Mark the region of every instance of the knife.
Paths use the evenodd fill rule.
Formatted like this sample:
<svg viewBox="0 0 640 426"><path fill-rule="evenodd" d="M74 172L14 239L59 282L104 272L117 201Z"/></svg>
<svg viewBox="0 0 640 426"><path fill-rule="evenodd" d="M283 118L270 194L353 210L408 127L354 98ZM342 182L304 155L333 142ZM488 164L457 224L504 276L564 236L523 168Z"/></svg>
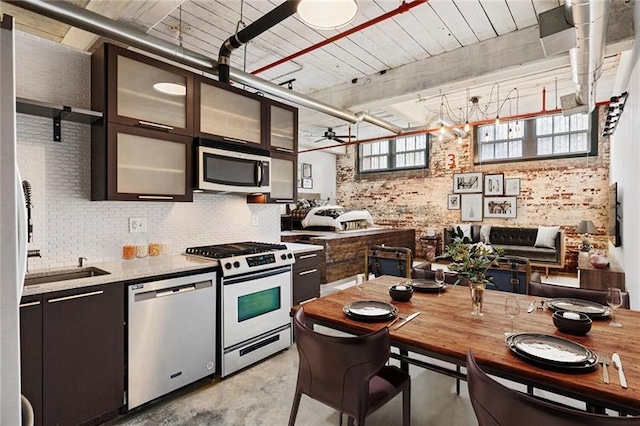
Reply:
<svg viewBox="0 0 640 426"><path fill-rule="evenodd" d="M416 317L421 313L419 312L417 312L410 315L403 321L394 327L394 330L396 330L400 328L410 321Z"/></svg>
<svg viewBox="0 0 640 426"><path fill-rule="evenodd" d="M625 376L623 371L620 357L617 353L613 353L612 357L612 361L616 369L618 369L619 374L619 378L621 387L626 388L627 388L627 384Z"/></svg>

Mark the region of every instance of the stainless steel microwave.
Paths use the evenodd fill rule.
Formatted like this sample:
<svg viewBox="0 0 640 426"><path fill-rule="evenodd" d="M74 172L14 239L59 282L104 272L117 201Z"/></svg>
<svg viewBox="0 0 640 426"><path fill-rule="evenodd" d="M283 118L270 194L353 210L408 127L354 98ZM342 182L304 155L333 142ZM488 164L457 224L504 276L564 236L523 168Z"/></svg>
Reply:
<svg viewBox="0 0 640 426"><path fill-rule="evenodd" d="M270 182L270 174L271 160L268 151L251 147L236 147L227 143L198 139L197 144L197 174L196 189L206 191L245 193L267 193L271 191Z"/></svg>

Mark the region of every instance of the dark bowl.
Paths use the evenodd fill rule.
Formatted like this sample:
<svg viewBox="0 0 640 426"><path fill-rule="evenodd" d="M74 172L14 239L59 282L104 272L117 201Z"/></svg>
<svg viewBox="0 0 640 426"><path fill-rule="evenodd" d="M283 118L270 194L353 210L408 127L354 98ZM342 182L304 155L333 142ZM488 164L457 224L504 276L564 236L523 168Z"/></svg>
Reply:
<svg viewBox="0 0 640 426"><path fill-rule="evenodd" d="M392 299L396 301L403 302L408 301L411 299L413 292L412 286L408 285L394 285L389 288L389 293ZM403 288L399 288L397 287L405 287Z"/></svg>
<svg viewBox="0 0 640 426"><path fill-rule="evenodd" d="M560 332L575 335L585 335L590 331L592 324L592 320L585 314L572 312L572 314L579 315L580 319L567 318L563 316L566 311L557 311L553 313L553 322Z"/></svg>

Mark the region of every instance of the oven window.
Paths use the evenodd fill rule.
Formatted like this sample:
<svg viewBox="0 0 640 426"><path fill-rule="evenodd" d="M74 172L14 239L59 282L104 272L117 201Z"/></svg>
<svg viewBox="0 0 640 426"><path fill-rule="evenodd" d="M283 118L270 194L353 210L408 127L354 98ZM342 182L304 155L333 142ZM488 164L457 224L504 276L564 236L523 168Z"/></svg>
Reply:
<svg viewBox="0 0 640 426"><path fill-rule="evenodd" d="M208 182L244 186L256 186L256 161L252 160L240 159L229 157L218 156L205 153L204 156L205 163L204 172L204 180Z"/></svg>
<svg viewBox="0 0 640 426"><path fill-rule="evenodd" d="M241 296L238 299L238 322L240 322L262 315L266 313L279 310L281 307L280 287L273 287L275 288L268 289L253 293Z"/></svg>

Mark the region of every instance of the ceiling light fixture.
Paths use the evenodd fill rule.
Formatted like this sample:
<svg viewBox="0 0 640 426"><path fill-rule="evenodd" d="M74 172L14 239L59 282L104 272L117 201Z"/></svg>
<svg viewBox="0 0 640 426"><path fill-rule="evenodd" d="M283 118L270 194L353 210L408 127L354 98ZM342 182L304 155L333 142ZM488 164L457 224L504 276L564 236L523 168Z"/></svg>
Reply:
<svg viewBox="0 0 640 426"><path fill-rule="evenodd" d="M355 18L358 8L355 0L301 0L297 8L298 18L308 26L320 30L333 30L345 26Z"/></svg>
<svg viewBox="0 0 640 426"><path fill-rule="evenodd" d="M153 84L153 89L157 92L167 95L172 96L186 96L186 85L182 83L170 82L160 82ZM182 7L180 4L179 10L178 39L180 48L184 47L183 46L182 27L183 29L182 16Z"/></svg>
<svg viewBox="0 0 640 426"><path fill-rule="evenodd" d="M164 82L161 82L153 84L153 89L158 92L164 94L172 96L186 96L186 87L184 84L178 83Z"/></svg>
<svg viewBox="0 0 640 426"><path fill-rule="evenodd" d="M470 131L469 116L469 109L470 95L470 91L468 87L466 90L466 100L467 98L466 105L466 121L464 127L464 131L468 133Z"/></svg>

